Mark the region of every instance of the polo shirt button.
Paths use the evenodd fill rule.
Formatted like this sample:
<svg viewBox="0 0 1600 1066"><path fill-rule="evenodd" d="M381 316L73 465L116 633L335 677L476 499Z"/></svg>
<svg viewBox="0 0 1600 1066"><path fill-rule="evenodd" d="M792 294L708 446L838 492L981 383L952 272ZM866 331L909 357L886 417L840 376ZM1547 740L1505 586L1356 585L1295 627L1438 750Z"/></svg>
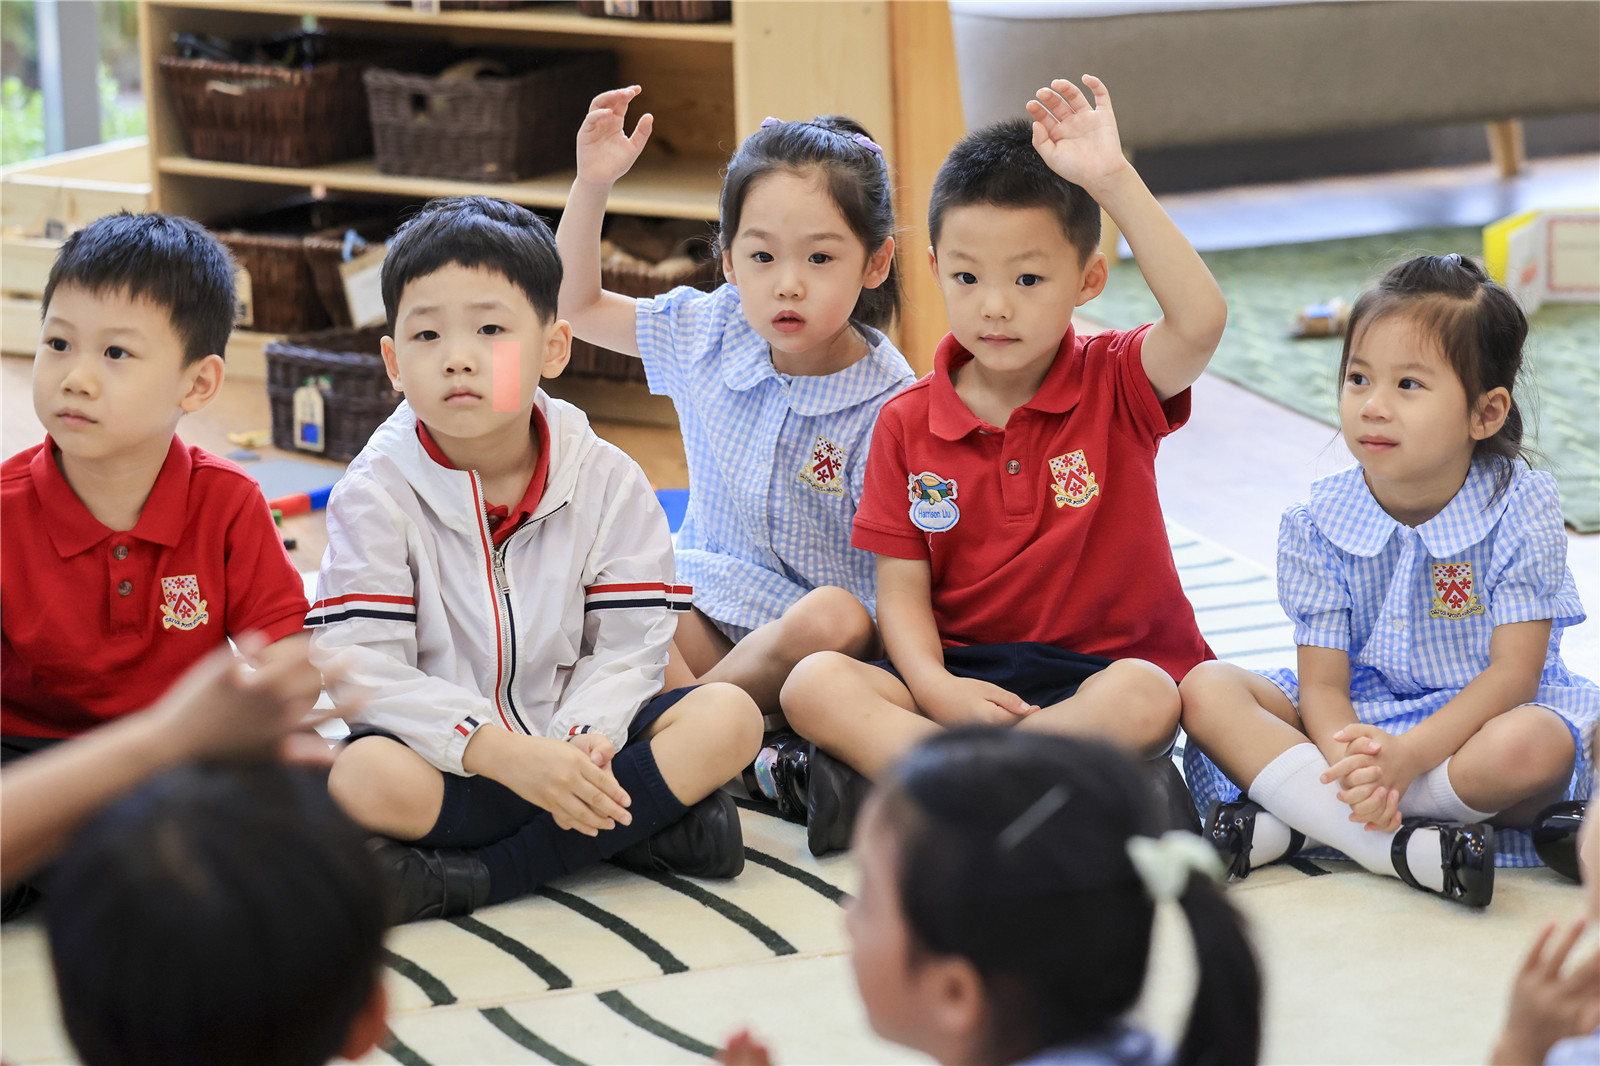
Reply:
<svg viewBox="0 0 1600 1066"><path fill-rule="evenodd" d="M1021 469L1021 463L1014 459L1007 462L1006 469L1008 474L1015 475L1019 473Z"/></svg>
<svg viewBox="0 0 1600 1066"><path fill-rule="evenodd" d="M124 545L117 545L112 552L114 558L120 561L126 559L129 553L128 547Z"/></svg>
<svg viewBox="0 0 1600 1066"><path fill-rule="evenodd" d="M117 587L118 594L125 597L131 594L133 587L132 582L128 580L123 580Z"/></svg>

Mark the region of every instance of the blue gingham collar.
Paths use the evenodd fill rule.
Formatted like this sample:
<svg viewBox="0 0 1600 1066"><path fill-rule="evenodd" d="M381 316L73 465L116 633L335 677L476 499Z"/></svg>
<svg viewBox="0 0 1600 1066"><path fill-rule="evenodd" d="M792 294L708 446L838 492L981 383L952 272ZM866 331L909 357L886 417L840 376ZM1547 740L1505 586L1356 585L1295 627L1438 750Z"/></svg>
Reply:
<svg viewBox="0 0 1600 1066"><path fill-rule="evenodd" d="M903 358L882 333L869 327L864 330L870 346L866 355L852 365L830 375L796 376L782 375L773 367L769 345L745 320L742 311L735 309L724 337L722 369L724 383L733 391L748 391L770 378L784 385L787 402L796 413L807 416L824 415L848 409L878 396L901 381L902 374L909 374Z"/></svg>
<svg viewBox="0 0 1600 1066"><path fill-rule="evenodd" d="M1379 553L1402 524L1383 510L1366 484L1360 464L1354 465L1314 482L1307 507L1318 527L1336 547L1356 555L1373 556ZM1485 538L1499 521L1509 504L1510 489L1495 497L1495 462L1477 459L1472 466L1461 489L1437 515L1415 528L1429 554L1436 558L1454 555ZM1513 474L1513 482L1527 470L1526 465L1517 460Z"/></svg>

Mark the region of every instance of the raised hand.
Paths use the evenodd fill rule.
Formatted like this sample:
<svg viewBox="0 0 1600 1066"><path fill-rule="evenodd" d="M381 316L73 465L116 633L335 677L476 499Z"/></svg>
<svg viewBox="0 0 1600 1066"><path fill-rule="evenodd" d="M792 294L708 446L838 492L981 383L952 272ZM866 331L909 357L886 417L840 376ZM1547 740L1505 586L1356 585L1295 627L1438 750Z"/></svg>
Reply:
<svg viewBox="0 0 1600 1066"><path fill-rule="evenodd" d="M1564 964L1585 930L1586 922L1579 918L1551 945L1558 923L1550 922L1543 927L1513 984L1507 1019L1493 1057L1493 1063L1541 1063L1556 1041L1592 1032L1600 1022L1600 952L1595 953L1563 974Z"/></svg>
<svg viewBox="0 0 1600 1066"><path fill-rule="evenodd" d="M1033 121L1033 145L1047 164L1059 175L1094 194L1101 183L1130 167L1123 153L1109 94L1103 83L1093 75L1083 75L1082 79L1095 95L1093 105L1075 84L1065 79L1054 79L1050 85L1037 91L1036 98L1025 105Z"/></svg>
<svg viewBox="0 0 1600 1066"><path fill-rule="evenodd" d="M607 91L594 99L577 135L577 172L579 181L609 185L628 172L647 142L653 126L653 116L648 113L639 118L631 136L624 135L624 125L629 103L642 91L639 85Z"/></svg>
<svg viewBox="0 0 1600 1066"><path fill-rule="evenodd" d="M227 646L215 650L187 671L151 709L151 713L162 718L173 736L181 738L183 759L242 759L304 756L320 745L321 756L327 756L327 745L312 734L295 734L323 686L323 675L308 661L309 635L299 633L267 648L259 635L246 634L237 641L243 661ZM257 666L253 671L245 668L245 661ZM348 706L359 707L358 697ZM336 666L330 676L339 677Z"/></svg>

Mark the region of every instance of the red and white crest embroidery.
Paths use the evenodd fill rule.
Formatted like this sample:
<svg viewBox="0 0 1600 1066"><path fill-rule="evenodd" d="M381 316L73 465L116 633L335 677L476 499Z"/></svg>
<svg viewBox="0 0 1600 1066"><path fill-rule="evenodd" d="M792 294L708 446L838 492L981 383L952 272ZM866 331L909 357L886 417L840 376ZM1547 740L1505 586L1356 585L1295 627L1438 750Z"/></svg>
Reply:
<svg viewBox="0 0 1600 1066"><path fill-rule="evenodd" d="M187 631L207 623L209 619L206 600L200 598L197 576L193 574L161 578L161 584L165 603L161 606L162 624L163 629L174 627Z"/></svg>
<svg viewBox="0 0 1600 1066"><path fill-rule="evenodd" d="M798 477L804 483L820 491L840 497L844 495L843 473L844 469L844 453L837 445L819 435L814 443L808 462L799 472Z"/></svg>
<svg viewBox="0 0 1600 1066"><path fill-rule="evenodd" d="M1485 607L1479 600L1474 590L1471 563L1461 562L1457 563L1434 563L1431 567L1433 589L1432 606L1429 613L1432 618L1462 618L1484 613Z"/></svg>
<svg viewBox="0 0 1600 1066"><path fill-rule="evenodd" d="M1049 466L1055 503L1058 508L1067 505L1082 507L1100 492L1096 477L1089 468L1082 449L1049 459Z"/></svg>

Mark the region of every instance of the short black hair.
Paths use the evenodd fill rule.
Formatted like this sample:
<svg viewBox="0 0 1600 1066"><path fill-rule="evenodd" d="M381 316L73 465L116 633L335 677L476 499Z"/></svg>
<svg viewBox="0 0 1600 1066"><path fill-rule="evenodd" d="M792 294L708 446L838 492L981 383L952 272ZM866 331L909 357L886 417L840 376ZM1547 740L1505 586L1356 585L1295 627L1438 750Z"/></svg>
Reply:
<svg viewBox="0 0 1600 1066"><path fill-rule="evenodd" d="M1085 263L1098 248L1101 231L1101 209L1085 189L1059 176L1044 161L1032 144L1032 124L1026 119L997 122L967 134L953 147L936 176L930 199L928 221L931 243L937 251L944 216L953 208L978 204L1019 208L1045 207L1055 213L1063 233Z"/></svg>
<svg viewBox="0 0 1600 1066"><path fill-rule="evenodd" d="M82 289L94 295L120 291L133 300L147 300L164 308L183 347L183 366L188 366L212 353L223 357L235 317L234 261L217 238L195 221L171 214L121 212L98 219L67 237L52 266L42 295L41 318L47 312L54 292L63 285Z"/></svg>
<svg viewBox="0 0 1600 1066"><path fill-rule="evenodd" d="M159 776L109 809L85 828L52 873L45 917L65 1028L86 1066L175 1066L227 1063L237 1066L313 1066L339 1054L352 1023L370 1001L380 976L386 919L382 874L356 828L327 794L325 773L265 765L188 767Z"/></svg>
<svg viewBox="0 0 1600 1066"><path fill-rule="evenodd" d="M543 322L555 319L562 276L562 265L555 239L547 224L535 213L505 200L481 195L432 199L402 225L391 240L382 268L381 285L389 329L395 326L400 298L407 283L454 264L470 269L485 268L500 273L523 292Z"/></svg>

